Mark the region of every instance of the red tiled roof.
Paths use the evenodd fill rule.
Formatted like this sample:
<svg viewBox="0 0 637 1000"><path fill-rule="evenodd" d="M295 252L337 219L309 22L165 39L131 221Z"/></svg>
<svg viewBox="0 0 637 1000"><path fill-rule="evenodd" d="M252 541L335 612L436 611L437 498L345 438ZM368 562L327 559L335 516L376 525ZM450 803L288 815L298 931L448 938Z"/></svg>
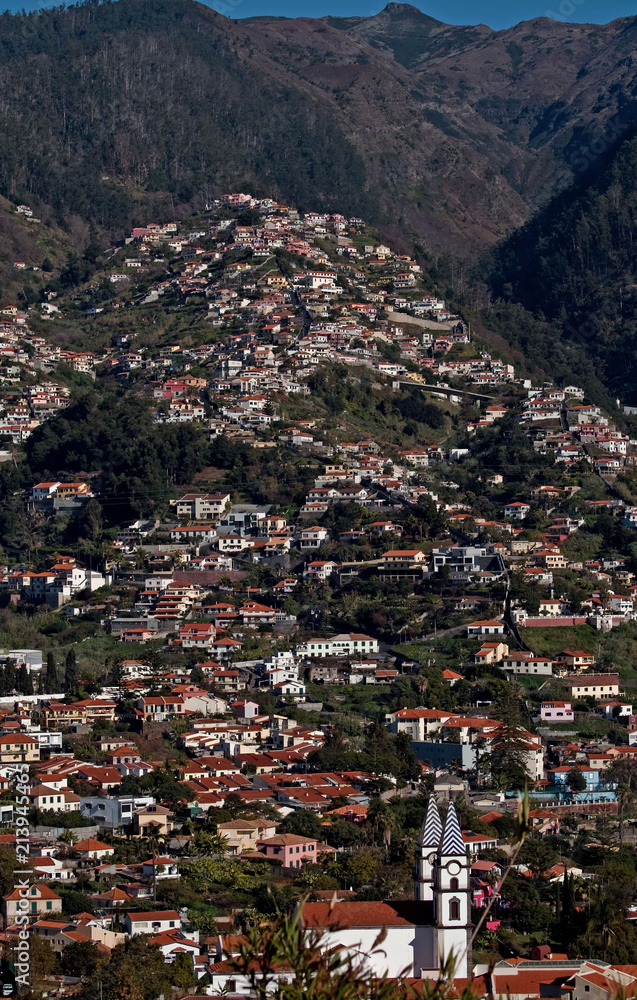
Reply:
<svg viewBox="0 0 637 1000"><path fill-rule="evenodd" d="M303 908L302 917L305 927L322 928L336 927L340 929L366 927L403 926L413 926L415 922L401 915L391 904L373 901L357 902L337 903L333 906L325 902L307 903Z"/></svg>

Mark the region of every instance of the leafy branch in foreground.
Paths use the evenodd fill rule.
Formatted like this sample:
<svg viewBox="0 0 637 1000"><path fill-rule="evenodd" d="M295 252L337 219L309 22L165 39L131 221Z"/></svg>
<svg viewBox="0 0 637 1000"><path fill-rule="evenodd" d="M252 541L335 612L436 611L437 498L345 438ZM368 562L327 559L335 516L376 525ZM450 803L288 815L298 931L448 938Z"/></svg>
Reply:
<svg viewBox="0 0 637 1000"><path fill-rule="evenodd" d="M412 971L406 967L396 979L375 975L370 968L374 958L385 954L382 947L387 935L386 928L381 928L369 953L350 948L343 952L330 942L326 947L323 931L306 927L303 921L304 899L292 914L276 913L273 919L250 924L246 928L237 954L228 956L228 964L232 972L244 978L252 995L261 1000L395 1000L411 1000L416 994L410 982ZM439 957L439 970L436 979L419 981L418 997L422 1000L477 1000L483 995L469 980L460 992L453 986L456 970L463 956L452 953ZM502 878L503 883L514 866L529 831L529 797L526 789L523 797L519 797L515 833L511 841L513 850ZM473 931L465 952L469 951L488 916L496 895L490 899ZM330 905L330 914L336 903L336 893Z"/></svg>

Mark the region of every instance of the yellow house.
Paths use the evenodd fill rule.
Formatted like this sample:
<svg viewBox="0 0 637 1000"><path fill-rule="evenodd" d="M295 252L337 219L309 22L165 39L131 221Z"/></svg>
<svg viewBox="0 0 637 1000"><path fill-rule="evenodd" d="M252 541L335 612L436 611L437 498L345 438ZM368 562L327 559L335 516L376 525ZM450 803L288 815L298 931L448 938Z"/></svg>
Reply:
<svg viewBox="0 0 637 1000"><path fill-rule="evenodd" d="M6 734L0 735L0 764L5 764L27 762L38 762L40 759L40 745L38 740L31 736L20 733Z"/></svg>
<svg viewBox="0 0 637 1000"><path fill-rule="evenodd" d="M258 850L258 844L260 840L274 836L276 832L276 825L262 821L237 820L219 824L216 831L228 839L228 849L229 853L237 855L245 852Z"/></svg>
<svg viewBox="0 0 637 1000"><path fill-rule="evenodd" d="M173 821L174 814L167 808L160 805L148 805L135 810L133 816L134 834L141 836L147 836L154 833L161 837L170 833L173 828Z"/></svg>
<svg viewBox="0 0 637 1000"><path fill-rule="evenodd" d="M474 663L493 663L500 662L508 656L509 652L509 648L507 644L503 642L493 641L484 643L481 648L474 656Z"/></svg>
<svg viewBox="0 0 637 1000"><path fill-rule="evenodd" d="M27 914L34 920L45 915L49 916L55 913L60 913L62 909L62 898L45 884L36 884L28 887L26 896L19 895L22 890L16 889L3 897L2 906L2 913L5 927L14 924L16 916Z"/></svg>

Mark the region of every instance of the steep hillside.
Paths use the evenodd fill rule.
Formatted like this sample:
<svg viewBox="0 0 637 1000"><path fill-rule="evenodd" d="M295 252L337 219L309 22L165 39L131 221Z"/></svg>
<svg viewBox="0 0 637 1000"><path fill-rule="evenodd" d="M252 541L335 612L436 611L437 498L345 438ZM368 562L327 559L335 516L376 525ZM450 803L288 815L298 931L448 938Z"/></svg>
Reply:
<svg viewBox="0 0 637 1000"><path fill-rule="evenodd" d="M89 226L78 219L68 218L68 231L64 231L47 208L41 217L36 213L30 218L16 211L16 206L0 196L0 297L4 300L22 305L38 300L40 289L65 266L69 254L76 245L84 248L88 245L90 237Z"/></svg>
<svg viewBox="0 0 637 1000"><path fill-rule="evenodd" d="M375 17L355 18L230 20L191 0L92 0L79 6L0 18L0 193L19 201L39 199L62 221L74 215L111 234L155 214L184 214L228 188L248 187L309 207L355 212L386 226L396 223L434 249L464 253L493 242L521 223L574 175L635 118L635 72L631 61L636 19L620 20L602 28L537 20L506 31L444 25L406 4L391 3Z"/></svg>
<svg viewBox="0 0 637 1000"><path fill-rule="evenodd" d="M637 248L634 241L637 222L637 137L625 138L599 176L594 171L583 175L579 184L550 203L543 211L487 256L487 276L494 297L503 301L489 317L492 324L508 326L510 340L538 364L546 365L565 352L572 358L587 354L611 392L632 403L637 402ZM510 304L519 303L530 312L523 318Z"/></svg>

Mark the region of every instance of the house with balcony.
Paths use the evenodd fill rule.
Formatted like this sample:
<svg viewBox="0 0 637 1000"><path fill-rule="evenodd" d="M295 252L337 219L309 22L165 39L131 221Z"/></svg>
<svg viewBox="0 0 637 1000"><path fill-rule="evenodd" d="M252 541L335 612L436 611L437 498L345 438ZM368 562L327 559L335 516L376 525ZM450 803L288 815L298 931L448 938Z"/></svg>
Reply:
<svg viewBox="0 0 637 1000"><path fill-rule="evenodd" d="M183 697L179 695L169 695L167 696L147 696L139 698L137 702L137 708L138 712L142 717L143 721L158 722L162 722L168 719L183 716L185 711Z"/></svg>
<svg viewBox="0 0 637 1000"><path fill-rule="evenodd" d="M184 649L194 648L205 649L209 649L212 645L216 637L216 628L214 624L210 622L206 623L195 623L189 622L179 627L179 641Z"/></svg>
<svg viewBox="0 0 637 1000"><path fill-rule="evenodd" d="M259 842L275 836L276 832L276 825L265 820L238 820L217 824L217 832L228 840L228 853L237 855L258 850Z"/></svg>
<svg viewBox="0 0 637 1000"><path fill-rule="evenodd" d="M295 655L311 657L349 656L379 653L378 640L363 634L348 633L336 635L330 638L314 638L296 646L294 651Z"/></svg>
<svg viewBox="0 0 637 1000"><path fill-rule="evenodd" d="M2 912L4 927L14 925L18 916L27 915L31 921L46 916L50 917L57 913L61 913L62 907L62 898L45 884L39 883L28 887L27 895L23 897L21 889L14 889L2 898Z"/></svg>

